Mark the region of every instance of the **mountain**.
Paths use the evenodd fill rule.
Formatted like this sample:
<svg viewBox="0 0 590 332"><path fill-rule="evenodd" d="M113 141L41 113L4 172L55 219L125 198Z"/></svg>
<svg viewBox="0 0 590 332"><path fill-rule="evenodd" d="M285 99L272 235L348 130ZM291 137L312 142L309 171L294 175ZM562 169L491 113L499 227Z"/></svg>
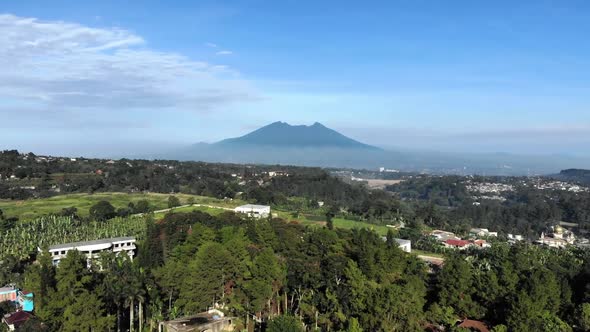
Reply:
<svg viewBox="0 0 590 332"><path fill-rule="evenodd" d="M580 183L586 185L590 185L590 170L580 169L568 169L564 170L557 174L550 177L560 180Z"/></svg>
<svg viewBox="0 0 590 332"><path fill-rule="evenodd" d="M291 125L287 123L278 121L265 126L243 136L235 138L226 139L213 145L220 147L232 147L259 146L285 148L331 148L380 150L379 148L362 143L341 134L317 122L310 126L302 125Z"/></svg>
<svg viewBox="0 0 590 332"><path fill-rule="evenodd" d="M453 153L437 151L411 151L403 149L404 141L394 142L402 149L394 150L386 150L359 142L343 135L317 122L310 126L300 125L292 125L282 122L275 122L240 137L226 139L212 144L198 143L191 146L153 154L145 158L152 159L167 159L248 164L273 164L322 167L368 169L375 169L382 167L399 170L442 174L527 175L553 174L564 168L589 168L590 158L576 158L565 156L531 155L517 155L502 153Z"/></svg>

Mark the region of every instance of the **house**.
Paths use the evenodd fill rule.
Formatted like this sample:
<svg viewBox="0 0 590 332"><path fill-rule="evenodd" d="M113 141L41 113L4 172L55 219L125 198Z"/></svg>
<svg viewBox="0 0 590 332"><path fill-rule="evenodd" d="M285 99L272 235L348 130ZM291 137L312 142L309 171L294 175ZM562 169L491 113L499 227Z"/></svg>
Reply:
<svg viewBox="0 0 590 332"><path fill-rule="evenodd" d="M91 241L79 242L62 244L50 246L48 249L54 265L58 265L61 260L66 257L68 251L72 250L76 250L86 255L89 268L91 260L97 258L99 254L106 251L110 251L117 254L124 253L133 258L135 254L136 247L135 245L136 239L133 237L118 237L120 238L103 239Z"/></svg>
<svg viewBox="0 0 590 332"><path fill-rule="evenodd" d="M250 217L259 218L267 217L270 215L271 211L270 206L261 205L247 204L248 205L243 205L235 208L233 212L239 213L246 214Z"/></svg>
<svg viewBox="0 0 590 332"><path fill-rule="evenodd" d="M507 234L509 240L516 241L521 241L523 240L523 236L521 235Z"/></svg>
<svg viewBox="0 0 590 332"><path fill-rule="evenodd" d="M20 290L14 286L7 286L0 288L0 302L12 302L16 304L21 310L31 312L34 310L33 293L25 291Z"/></svg>
<svg viewBox="0 0 590 332"><path fill-rule="evenodd" d="M395 238L394 240L398 243L398 245L404 252L411 253L411 240L408 240Z"/></svg>
<svg viewBox="0 0 590 332"><path fill-rule="evenodd" d="M498 236L498 232L490 232L488 229L484 228L472 228L469 233L470 233L470 235L477 237L496 237Z"/></svg>
<svg viewBox="0 0 590 332"><path fill-rule="evenodd" d="M474 245L480 248L488 248L492 245L485 240L481 239L477 239L472 242Z"/></svg>
<svg viewBox="0 0 590 332"><path fill-rule="evenodd" d="M466 240L456 239L447 239L447 240L443 242L444 246L447 248L451 248L455 249L464 250L475 245L471 242Z"/></svg>
<svg viewBox="0 0 590 332"><path fill-rule="evenodd" d="M10 314L5 315L2 319L2 322L7 325L9 331L14 331L16 330L25 323L32 318L33 318L33 315L28 312L24 311L17 311L17 312Z"/></svg>
<svg viewBox="0 0 590 332"><path fill-rule="evenodd" d="M18 290L13 286L7 286L0 288L0 303L3 302L9 301L16 302L17 298L17 294Z"/></svg>
<svg viewBox="0 0 590 332"><path fill-rule="evenodd" d="M404 252L411 253L411 240L402 239L396 238L393 239L397 242L397 243L400 249L402 249ZM387 237L385 236L381 237L381 238L384 242L387 241Z"/></svg>
<svg viewBox="0 0 590 332"><path fill-rule="evenodd" d="M209 310L208 312L204 312L196 315L181 318L159 323L158 332L200 332L204 331L211 332L234 331L234 318L230 317L225 317L221 311L215 310Z"/></svg>
<svg viewBox="0 0 590 332"><path fill-rule="evenodd" d="M449 239L459 239L454 233L440 230L433 230L430 234L431 236L440 241L443 242Z"/></svg>

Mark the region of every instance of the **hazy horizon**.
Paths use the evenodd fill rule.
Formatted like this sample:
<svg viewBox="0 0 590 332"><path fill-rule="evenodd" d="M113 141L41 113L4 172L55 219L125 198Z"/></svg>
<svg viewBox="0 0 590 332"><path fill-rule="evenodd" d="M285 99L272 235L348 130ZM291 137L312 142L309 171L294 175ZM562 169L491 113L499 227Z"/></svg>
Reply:
<svg viewBox="0 0 590 332"><path fill-rule="evenodd" d="M517 4L502 1L486 4L460 1L453 4L385 2L370 5L335 2L255 3L239 1L230 3L176 1L174 5L149 2L130 4L111 1L92 3L56 1L50 6L40 6L34 1L6 2L0 12L0 96L4 99L0 109L0 148L63 155L115 156L135 152L140 154L240 136L277 120L300 125L319 122L361 142L390 149L475 153L507 152L517 154L590 156L590 82L590 45L582 42L590 29L589 4L582 1L559 3L528 1Z"/></svg>

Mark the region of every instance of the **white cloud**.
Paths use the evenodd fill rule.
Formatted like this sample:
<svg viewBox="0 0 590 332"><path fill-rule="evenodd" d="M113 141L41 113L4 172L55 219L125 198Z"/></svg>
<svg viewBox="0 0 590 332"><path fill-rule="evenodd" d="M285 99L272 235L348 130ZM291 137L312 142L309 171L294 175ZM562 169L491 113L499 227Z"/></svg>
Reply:
<svg viewBox="0 0 590 332"><path fill-rule="evenodd" d="M234 53L232 51L224 50L223 51L219 51L215 54L220 55L230 55Z"/></svg>
<svg viewBox="0 0 590 332"><path fill-rule="evenodd" d="M217 44L209 42L208 42L204 44L208 47L214 48L217 48L218 46Z"/></svg>
<svg viewBox="0 0 590 332"><path fill-rule="evenodd" d="M144 39L133 32L118 28L93 28L74 23L58 21L43 21L33 18L18 17L13 15L0 15L0 97L19 103L36 104L40 109L57 108L63 109L104 108L114 109L137 108L172 108L196 111L207 110L231 103L251 100L257 97L249 83L239 77L237 73L226 67L193 60L179 54L158 51L148 48Z"/></svg>

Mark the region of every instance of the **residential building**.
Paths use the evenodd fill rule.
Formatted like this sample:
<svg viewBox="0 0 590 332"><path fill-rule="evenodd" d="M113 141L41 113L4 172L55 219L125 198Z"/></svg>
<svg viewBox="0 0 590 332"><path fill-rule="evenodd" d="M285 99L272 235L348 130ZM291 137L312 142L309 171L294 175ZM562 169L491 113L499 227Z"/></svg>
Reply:
<svg viewBox="0 0 590 332"><path fill-rule="evenodd" d="M464 250L473 246L475 245L471 242L466 240L456 239L447 239L447 240L443 242L443 243L446 248L450 248L455 249Z"/></svg>
<svg viewBox="0 0 590 332"><path fill-rule="evenodd" d="M13 286L6 286L0 288L0 302L4 302L9 301L16 302L17 300L17 296L18 290Z"/></svg>
<svg viewBox="0 0 590 332"><path fill-rule="evenodd" d="M90 241L70 243L55 245L49 247L48 250L51 256L54 265L58 265L61 260L66 257L69 250L76 250L86 255L88 262L88 266L90 267L91 260L97 258L102 252L109 251L119 254L124 253L133 258L135 254L136 247L135 245L136 239L133 237L117 237L119 238L103 239Z"/></svg>
<svg viewBox="0 0 590 332"><path fill-rule="evenodd" d="M454 233L440 230L434 230L429 234L433 237L438 240L443 242L449 239L459 239Z"/></svg>
<svg viewBox="0 0 590 332"><path fill-rule="evenodd" d="M247 214L249 217L260 218L267 217L271 214L271 210L270 206L261 205L247 204L248 205L243 205L235 208L234 211L237 213Z"/></svg>
<svg viewBox="0 0 590 332"><path fill-rule="evenodd" d="M491 232L486 228L472 228L469 233L470 233L470 235L477 237L496 237L498 236L498 232Z"/></svg>
<svg viewBox="0 0 590 332"><path fill-rule="evenodd" d="M405 252L411 253L411 240L402 239L396 238L393 239L397 242L397 243L400 249L401 249ZM387 241L387 237L386 236L382 236L381 238L384 242Z"/></svg>
<svg viewBox="0 0 590 332"><path fill-rule="evenodd" d="M522 235L509 234L507 235L509 240L516 241L522 241L524 239Z"/></svg>
<svg viewBox="0 0 590 332"><path fill-rule="evenodd" d="M2 322L7 325L9 331L14 331L16 330L34 316L28 312L24 311L17 311L17 312L5 315L2 319Z"/></svg>

